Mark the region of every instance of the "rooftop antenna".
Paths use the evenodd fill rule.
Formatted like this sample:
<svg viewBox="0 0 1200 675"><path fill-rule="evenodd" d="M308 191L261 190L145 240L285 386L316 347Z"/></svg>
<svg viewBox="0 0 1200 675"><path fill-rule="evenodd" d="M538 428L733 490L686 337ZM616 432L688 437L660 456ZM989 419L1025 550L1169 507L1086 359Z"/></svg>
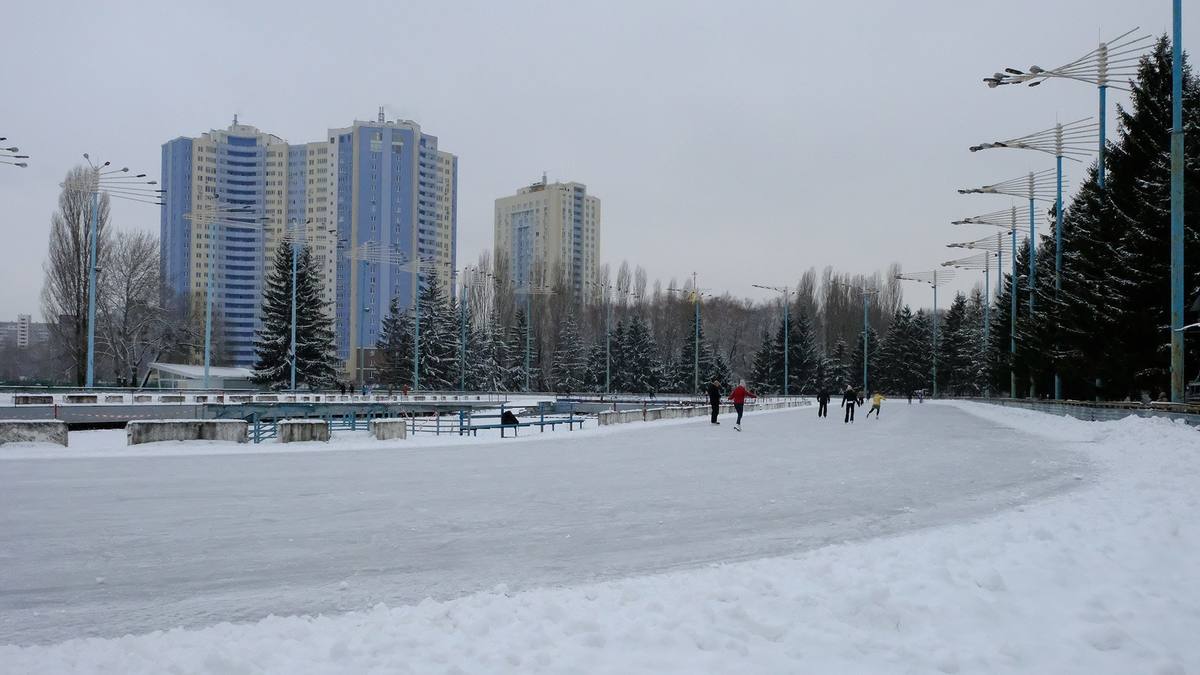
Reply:
<svg viewBox="0 0 1200 675"><path fill-rule="evenodd" d="M382 124L385 122L385 106L379 106L378 111L378 122Z"/></svg>
<svg viewBox="0 0 1200 675"><path fill-rule="evenodd" d="M237 113L234 113L233 120L233 126L237 126L238 124L238 117Z"/></svg>
<svg viewBox="0 0 1200 675"><path fill-rule="evenodd" d="M542 179L542 183L544 186L548 184L547 181L547 172L543 170Z"/></svg>

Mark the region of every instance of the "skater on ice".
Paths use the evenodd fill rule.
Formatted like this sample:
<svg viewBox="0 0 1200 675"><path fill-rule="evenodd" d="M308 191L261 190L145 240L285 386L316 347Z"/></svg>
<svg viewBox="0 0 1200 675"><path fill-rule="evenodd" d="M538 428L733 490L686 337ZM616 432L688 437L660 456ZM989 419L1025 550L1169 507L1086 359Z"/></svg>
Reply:
<svg viewBox="0 0 1200 675"><path fill-rule="evenodd" d="M845 409L845 414L844 423L850 423L854 421L854 409L856 405L861 405L862 403L858 393L851 384L847 384L846 389L843 396L842 405Z"/></svg>
<svg viewBox="0 0 1200 675"><path fill-rule="evenodd" d="M818 416L827 418L828 408L828 404L831 398L830 393L826 387L821 387L818 393L817 399L818 403Z"/></svg>
<svg viewBox="0 0 1200 675"><path fill-rule="evenodd" d="M718 420L719 409L721 400L720 384L717 378L713 377L711 381L706 387L706 391L709 401L711 409L711 424L721 424Z"/></svg>
<svg viewBox="0 0 1200 675"><path fill-rule="evenodd" d="M865 418L869 418L873 411L876 415L876 419L879 419L881 404L885 397L878 391L873 394L871 401L871 407Z"/></svg>
<svg viewBox="0 0 1200 675"><path fill-rule="evenodd" d="M740 425L742 420L745 400L748 398L757 398L755 394L747 390L745 381L743 378L731 393L729 399L733 402L737 417L734 428L736 431L741 431Z"/></svg>

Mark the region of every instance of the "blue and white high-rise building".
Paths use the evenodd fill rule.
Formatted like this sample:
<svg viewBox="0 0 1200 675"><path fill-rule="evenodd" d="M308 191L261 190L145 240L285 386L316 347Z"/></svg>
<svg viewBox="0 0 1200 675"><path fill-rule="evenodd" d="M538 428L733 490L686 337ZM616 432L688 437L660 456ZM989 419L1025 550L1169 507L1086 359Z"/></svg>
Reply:
<svg viewBox="0 0 1200 675"><path fill-rule="evenodd" d="M339 355L346 360L349 374L355 373L364 355L368 364L393 297L402 310L410 308L416 300L419 278L423 286L435 274L448 292L453 292L456 246L457 156L439 150L437 137L424 133L416 122L406 120L388 121L382 115L374 122L356 121L351 127L329 130L330 160L336 171L335 219L338 238L344 248L359 252L366 250L379 253L337 258L336 332Z"/></svg>
<svg viewBox="0 0 1200 675"><path fill-rule="evenodd" d="M449 290L455 265L457 158L438 149L436 137L423 133L414 121L385 121L381 115L377 122L356 122L350 127L331 130L323 141L293 145L236 120L228 129L211 131L195 138L178 138L163 144L163 184L166 194L161 224L162 272L165 285L174 297L202 309L209 265L213 265L216 340L233 366L254 366L254 334L261 326L262 289L275 251L290 231L302 237L321 266L325 297L335 322L338 352L352 377L359 369L361 355L371 355L392 297L398 298L400 308L410 308L416 297L416 265L396 265L396 260L423 260L420 270L422 281L436 273ZM190 217L214 202L249 208L252 222L238 223L219 218L210 228L203 220ZM383 251L372 260L362 261L364 250Z"/></svg>

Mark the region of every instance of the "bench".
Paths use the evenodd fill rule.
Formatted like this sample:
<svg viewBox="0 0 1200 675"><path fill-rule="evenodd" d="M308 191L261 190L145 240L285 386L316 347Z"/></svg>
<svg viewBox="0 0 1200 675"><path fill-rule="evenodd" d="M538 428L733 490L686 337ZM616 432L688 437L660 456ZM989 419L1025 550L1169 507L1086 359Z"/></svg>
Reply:
<svg viewBox="0 0 1200 675"><path fill-rule="evenodd" d="M585 419L572 417L567 419L545 420L522 422L515 424L490 423L486 424L471 424L461 427L460 434L469 434L476 437L479 430L500 429L502 438L506 438L506 430L510 429L514 430L514 437L518 435L518 427L539 427L542 433L547 425L554 430L557 425L566 424L570 430L574 430L574 425L578 424L582 430Z"/></svg>

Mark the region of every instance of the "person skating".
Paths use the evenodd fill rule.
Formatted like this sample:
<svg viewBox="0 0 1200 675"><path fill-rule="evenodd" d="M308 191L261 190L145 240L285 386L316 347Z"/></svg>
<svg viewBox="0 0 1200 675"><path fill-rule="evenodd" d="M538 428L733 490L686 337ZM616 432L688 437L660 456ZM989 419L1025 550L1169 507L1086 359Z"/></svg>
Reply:
<svg viewBox="0 0 1200 675"><path fill-rule="evenodd" d="M842 405L845 409L845 414L844 423L849 423L854 421L854 410L855 406L860 404L859 394L852 386L848 384L843 396Z"/></svg>
<svg viewBox="0 0 1200 675"><path fill-rule="evenodd" d="M711 424L720 424L718 418L721 396L718 379L715 376L707 386L706 390L711 408Z"/></svg>
<svg viewBox="0 0 1200 675"><path fill-rule="evenodd" d="M828 408L828 404L831 398L830 392L823 386L818 393L817 397L818 401L818 416L827 418Z"/></svg>
<svg viewBox="0 0 1200 675"><path fill-rule="evenodd" d="M908 401L908 404L911 405L913 397L913 393L911 389L910 391L909 389L907 397Z"/></svg>
<svg viewBox="0 0 1200 675"><path fill-rule="evenodd" d="M879 392L875 392L872 397L872 405L865 418L869 418L871 413L875 412L877 421L879 419L881 403L886 398Z"/></svg>
<svg viewBox="0 0 1200 675"><path fill-rule="evenodd" d="M745 381L743 378L731 393L729 399L733 402L737 417L734 428L736 431L741 431L740 427L746 398L757 398L756 395L746 390Z"/></svg>

